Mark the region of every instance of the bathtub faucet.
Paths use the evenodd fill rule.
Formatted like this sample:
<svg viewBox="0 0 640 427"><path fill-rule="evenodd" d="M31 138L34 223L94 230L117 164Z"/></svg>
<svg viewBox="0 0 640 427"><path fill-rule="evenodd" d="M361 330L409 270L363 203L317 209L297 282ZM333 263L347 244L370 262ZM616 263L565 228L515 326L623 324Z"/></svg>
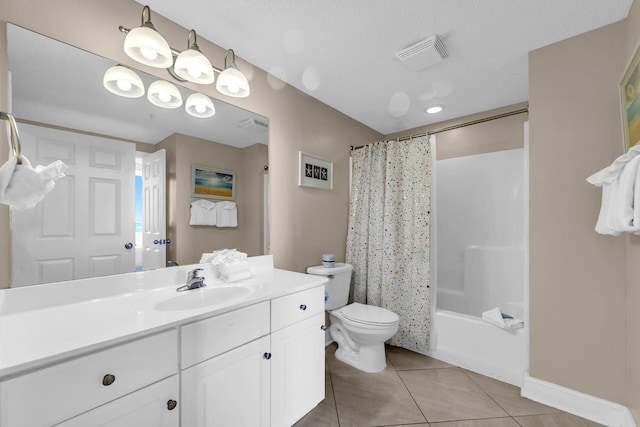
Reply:
<svg viewBox="0 0 640 427"><path fill-rule="evenodd" d="M185 285L179 287L177 290L179 292L201 288L207 286L204 282L204 277L198 276L198 273L204 270L201 268L196 268L188 273L187 281Z"/></svg>

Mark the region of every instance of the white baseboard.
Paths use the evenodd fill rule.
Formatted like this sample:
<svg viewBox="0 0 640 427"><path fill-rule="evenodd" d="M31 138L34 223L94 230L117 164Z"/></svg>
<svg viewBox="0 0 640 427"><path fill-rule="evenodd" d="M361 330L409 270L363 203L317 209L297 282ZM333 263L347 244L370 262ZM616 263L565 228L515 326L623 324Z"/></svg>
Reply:
<svg viewBox="0 0 640 427"><path fill-rule="evenodd" d="M522 396L535 401L610 427L636 427L633 417L627 407L613 402L602 399L532 377L526 373L521 391Z"/></svg>

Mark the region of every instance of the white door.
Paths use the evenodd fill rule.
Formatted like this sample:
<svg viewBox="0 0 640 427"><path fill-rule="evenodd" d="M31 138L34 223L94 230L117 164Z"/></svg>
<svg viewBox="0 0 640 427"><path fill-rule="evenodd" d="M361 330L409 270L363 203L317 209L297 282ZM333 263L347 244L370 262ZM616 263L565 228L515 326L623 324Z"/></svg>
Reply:
<svg viewBox="0 0 640 427"><path fill-rule="evenodd" d="M308 319L272 333L271 338L272 357L271 386L271 427L291 426L321 402L325 396L325 340L323 327L326 313L322 312Z"/></svg>
<svg viewBox="0 0 640 427"><path fill-rule="evenodd" d="M166 267L166 212L165 208L166 190L166 151L162 149L142 157L142 169L143 229L143 270L148 270Z"/></svg>
<svg viewBox="0 0 640 427"><path fill-rule="evenodd" d="M34 209L22 212L13 212L11 216L12 238L12 286L46 283L134 271L135 257L133 246L135 235L134 189L135 169L135 144L66 131L30 125L20 124L20 134L23 152L34 166L38 164L46 165L55 160L61 160L69 167L64 178L57 180L55 187Z"/></svg>
<svg viewBox="0 0 640 427"><path fill-rule="evenodd" d="M178 375L174 376L140 390L57 425L59 427L84 427L88 426L101 427L179 427L179 409L178 404L179 386Z"/></svg>
<svg viewBox="0 0 640 427"><path fill-rule="evenodd" d="M247 344L184 370L181 376L181 425L192 427L226 426L241 427L269 427L270 391L269 387L270 367L270 359L264 355L269 352L269 337L267 336Z"/></svg>

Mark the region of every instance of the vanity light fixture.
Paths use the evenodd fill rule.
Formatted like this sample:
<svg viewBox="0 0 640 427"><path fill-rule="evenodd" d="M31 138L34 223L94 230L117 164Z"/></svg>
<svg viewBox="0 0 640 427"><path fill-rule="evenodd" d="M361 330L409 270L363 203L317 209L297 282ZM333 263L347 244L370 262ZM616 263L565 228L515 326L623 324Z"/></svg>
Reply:
<svg viewBox="0 0 640 427"><path fill-rule="evenodd" d="M235 52L230 48L225 54L225 60L224 62L225 68L218 78L216 85L216 89L220 92L226 95L239 98L243 98L249 96L250 92L250 88L247 79L239 70L235 62ZM227 67L227 57L231 52L232 56L231 64Z"/></svg>
<svg viewBox="0 0 640 427"><path fill-rule="evenodd" d="M152 67L163 68L170 67L173 63L173 58L170 46L164 38L156 30L150 19L151 11L148 6L144 6L141 19L141 26L137 28L127 31L127 35L124 42L124 50L127 55L133 59L141 63ZM145 11L148 15L145 21Z"/></svg>
<svg viewBox="0 0 640 427"><path fill-rule="evenodd" d="M201 53L196 41L196 31L192 29L189 33L187 43L188 49L183 52L171 48L163 37L157 32L150 19L151 12L149 6L144 6L142 13L142 26L131 30L120 25L119 30L127 35L125 39L124 48L128 56L143 64L160 68L167 68L170 74L178 80L183 79L194 83L205 84L213 83L215 76L214 72L220 73L216 86L218 91L228 96L239 98L247 97L250 93L248 80L239 70L235 62L235 54L232 49L228 49L225 54L224 70L211 65L210 61ZM227 67L227 55L232 54L231 64ZM172 57L176 57L175 64ZM190 41L193 34L193 43Z"/></svg>
<svg viewBox="0 0 640 427"><path fill-rule="evenodd" d="M143 96L145 92L144 85L141 79L134 71L127 67L120 65L116 65L106 70L103 80L104 87L111 92L117 95L129 98L137 98Z"/></svg>
<svg viewBox="0 0 640 427"><path fill-rule="evenodd" d="M213 67L209 61L202 53L197 44L196 33L193 29L189 32L187 45L188 49L179 54L175 61L174 68L175 73L180 77L186 80L194 83L205 84L213 83L214 77ZM193 34L193 43L191 43L191 37Z"/></svg>
<svg viewBox="0 0 640 427"><path fill-rule="evenodd" d="M171 83L164 80L157 80L149 86L147 97L151 103L159 107L170 109L177 108L181 106L183 102L182 97L176 86Z"/></svg>
<svg viewBox="0 0 640 427"><path fill-rule="evenodd" d="M440 112L444 110L445 106L443 105L435 105L425 109L425 112L429 114L435 114Z"/></svg>
<svg viewBox="0 0 640 427"><path fill-rule="evenodd" d="M201 118L205 118L212 117L215 113L215 108L213 103L211 99L207 96L201 93L197 92L189 96L186 101L185 106L187 113L194 117Z"/></svg>

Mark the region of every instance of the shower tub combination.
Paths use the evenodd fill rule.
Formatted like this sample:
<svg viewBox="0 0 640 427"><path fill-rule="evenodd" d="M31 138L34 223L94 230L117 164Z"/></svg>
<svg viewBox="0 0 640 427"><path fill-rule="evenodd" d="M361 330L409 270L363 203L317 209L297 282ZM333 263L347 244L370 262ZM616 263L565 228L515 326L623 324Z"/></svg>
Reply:
<svg viewBox="0 0 640 427"><path fill-rule="evenodd" d="M432 282L437 290L432 329L430 356L506 382L521 387L528 367L528 336L526 287L527 283L527 261L526 204L527 198L525 148L434 161L432 188ZM504 330L482 320L482 312L499 307L502 312L524 320L524 329Z"/></svg>

